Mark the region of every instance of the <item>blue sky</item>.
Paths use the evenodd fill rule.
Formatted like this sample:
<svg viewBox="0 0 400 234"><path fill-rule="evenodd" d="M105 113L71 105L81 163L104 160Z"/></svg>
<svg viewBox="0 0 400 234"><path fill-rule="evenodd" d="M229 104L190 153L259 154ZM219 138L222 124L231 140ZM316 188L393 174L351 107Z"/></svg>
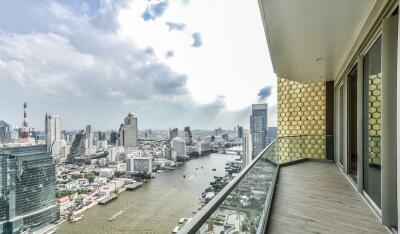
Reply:
<svg viewBox="0 0 400 234"><path fill-rule="evenodd" d="M265 101L271 105L270 125L275 125L276 107L276 79L273 73L256 0L159 0L113 1L105 0L39 1L8 0L0 2L0 79L3 97L0 101L0 118L16 126L22 121L22 102L27 100L29 108L28 119L32 127L43 130L43 120L45 113L57 113L61 115L63 129L82 129L88 123L99 129L116 129L128 112L134 112L138 116L140 129L178 127L189 125L194 129L211 129L217 127L232 128L237 124L249 126L250 104Z"/></svg>

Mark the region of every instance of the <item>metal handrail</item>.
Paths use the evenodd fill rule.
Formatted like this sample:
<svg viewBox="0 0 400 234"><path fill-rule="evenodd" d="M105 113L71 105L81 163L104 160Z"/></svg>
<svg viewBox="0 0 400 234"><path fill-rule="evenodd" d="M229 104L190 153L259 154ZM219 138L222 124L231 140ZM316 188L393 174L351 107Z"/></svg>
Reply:
<svg viewBox="0 0 400 234"><path fill-rule="evenodd" d="M251 161L249 165L248 165L231 181L205 206L188 222L181 228L178 234L184 234L188 233L191 234L195 234L220 205L222 204L226 197L230 194L253 167L260 159L263 155L275 142L279 138L275 138L266 148L259 153L255 159Z"/></svg>

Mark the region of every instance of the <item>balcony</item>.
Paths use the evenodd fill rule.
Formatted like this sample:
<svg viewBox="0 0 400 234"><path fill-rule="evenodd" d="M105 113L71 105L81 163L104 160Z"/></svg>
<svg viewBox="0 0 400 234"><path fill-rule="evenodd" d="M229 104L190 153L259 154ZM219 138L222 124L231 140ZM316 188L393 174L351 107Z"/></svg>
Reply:
<svg viewBox="0 0 400 234"><path fill-rule="evenodd" d="M279 137L265 149L236 177L190 221L178 233L333 233L386 233L385 229L360 194L356 192L351 183L338 167L329 160L325 160L325 155L319 155L332 140L332 136L297 136L293 137ZM310 152L314 152L312 157L306 155Z"/></svg>

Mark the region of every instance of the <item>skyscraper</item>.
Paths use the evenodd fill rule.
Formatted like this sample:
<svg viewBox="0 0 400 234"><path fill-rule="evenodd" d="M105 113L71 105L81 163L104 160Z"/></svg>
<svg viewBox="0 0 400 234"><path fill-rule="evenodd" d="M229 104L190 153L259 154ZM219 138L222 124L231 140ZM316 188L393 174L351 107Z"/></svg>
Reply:
<svg viewBox="0 0 400 234"><path fill-rule="evenodd" d="M45 118L45 125L46 143L48 151L49 152L53 155L57 155L60 154L62 145L61 140L60 116L55 114L51 115L46 113Z"/></svg>
<svg viewBox="0 0 400 234"><path fill-rule="evenodd" d="M169 141L171 142L174 138L178 137L179 132L178 128L174 128L171 130L170 128L169 133Z"/></svg>
<svg viewBox="0 0 400 234"><path fill-rule="evenodd" d="M114 145L116 145L118 141L119 136L118 132L114 131L112 131L111 134L110 139L110 143Z"/></svg>
<svg viewBox="0 0 400 234"><path fill-rule="evenodd" d="M0 233L22 233L25 231L34 231L47 225L59 219L59 209L55 202L56 181L55 176L55 165L50 155L47 151L47 145L33 145L35 146L4 148L0 148Z"/></svg>
<svg viewBox="0 0 400 234"><path fill-rule="evenodd" d="M119 144L120 146L124 146L129 152L129 148L136 147L137 145L137 119L131 111L125 119L124 118L124 123L120 125L119 132Z"/></svg>
<svg viewBox="0 0 400 234"><path fill-rule="evenodd" d="M237 128L237 137L239 138L243 138L243 127L238 125Z"/></svg>
<svg viewBox="0 0 400 234"><path fill-rule="evenodd" d="M189 126L186 126L184 129L184 131L186 143L191 144L193 142L192 139L192 134Z"/></svg>
<svg viewBox="0 0 400 234"><path fill-rule="evenodd" d="M250 118L250 128L252 139L252 156L253 158L259 154L266 146L267 128L267 122L268 104L264 103L265 104L253 104L252 107L252 114Z"/></svg>
<svg viewBox="0 0 400 234"><path fill-rule="evenodd" d="M244 129L243 140L243 146L242 144L243 154L242 161L244 166L248 165L252 158L252 149L251 134L249 130L247 128L245 131Z"/></svg>
<svg viewBox="0 0 400 234"><path fill-rule="evenodd" d="M82 130L82 131L76 134L71 147L70 149L70 153L68 155L68 162L70 163L74 163L76 159L77 158L81 158L85 156L86 152L86 134L85 130Z"/></svg>
<svg viewBox="0 0 400 234"><path fill-rule="evenodd" d="M87 148L89 148L89 149L93 147L94 140L93 137L93 130L91 125L87 125L86 128L86 134L87 144Z"/></svg>
<svg viewBox="0 0 400 234"><path fill-rule="evenodd" d="M98 134L98 140L101 141L107 140L106 137L106 132L104 131L99 131Z"/></svg>
<svg viewBox="0 0 400 234"><path fill-rule="evenodd" d="M7 124L5 121L1 120L0 121L0 144L4 144L12 142L11 141L11 135L12 129L11 125Z"/></svg>

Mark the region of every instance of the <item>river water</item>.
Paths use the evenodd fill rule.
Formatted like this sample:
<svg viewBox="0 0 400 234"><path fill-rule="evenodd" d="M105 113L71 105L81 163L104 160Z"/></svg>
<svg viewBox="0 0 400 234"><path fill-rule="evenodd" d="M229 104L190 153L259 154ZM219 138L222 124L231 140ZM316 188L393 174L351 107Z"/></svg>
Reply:
<svg viewBox="0 0 400 234"><path fill-rule="evenodd" d="M211 154L209 155L187 161L184 165L179 167L174 171L168 171L146 183L141 187L134 191L126 191L121 193L117 199L103 206L99 205L91 208L83 213L84 218L76 223L65 223L60 226L57 233L133 233L143 234L171 233L181 217L189 217L193 216L192 212L202 206L199 202L199 198L204 190L208 187L214 176L223 176L225 173L225 163L239 156L224 154ZM109 223L109 218L114 215L118 217ZM216 171L211 170L216 167Z"/></svg>

